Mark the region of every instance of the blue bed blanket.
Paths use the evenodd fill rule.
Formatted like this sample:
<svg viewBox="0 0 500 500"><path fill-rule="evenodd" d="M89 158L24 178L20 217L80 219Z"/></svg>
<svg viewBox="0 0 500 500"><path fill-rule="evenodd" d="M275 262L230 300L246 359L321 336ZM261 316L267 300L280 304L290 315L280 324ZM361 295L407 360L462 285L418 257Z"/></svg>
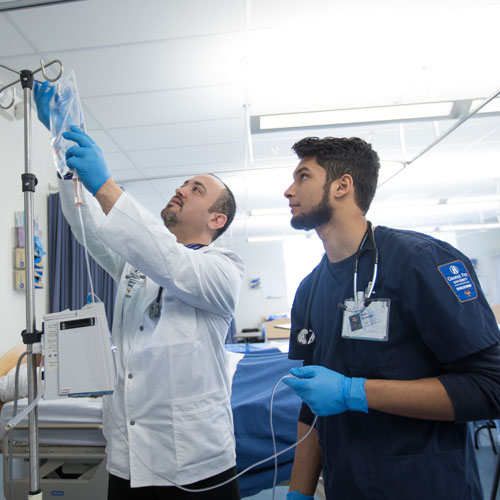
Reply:
<svg viewBox="0 0 500 500"><path fill-rule="evenodd" d="M245 353L237 365L232 384L232 404L236 442L237 464L238 471L242 471L252 464L273 454L273 449L270 425L270 405L273 388L280 378L288 373L292 367L301 365L301 362L289 360L288 355L275 348L267 348L262 345L253 349L248 346L228 346L228 350ZM273 404L273 423L277 450L280 451L296 441L297 422L301 401L292 390L281 382L275 390ZM269 460L263 464L249 471L239 478L241 497L253 495L264 489L272 488L274 471L274 460ZM278 484L290 477L294 454L294 448L278 457Z"/></svg>

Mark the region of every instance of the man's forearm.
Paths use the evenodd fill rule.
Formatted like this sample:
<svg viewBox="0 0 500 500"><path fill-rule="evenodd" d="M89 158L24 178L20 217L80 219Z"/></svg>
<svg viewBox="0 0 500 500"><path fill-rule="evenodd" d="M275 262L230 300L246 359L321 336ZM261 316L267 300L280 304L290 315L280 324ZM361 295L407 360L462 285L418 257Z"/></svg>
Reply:
<svg viewBox="0 0 500 500"><path fill-rule="evenodd" d="M453 421L455 417L453 405L444 387L436 377L417 380L406 381L396 380L365 380L365 391L369 409L402 416L432 420Z"/></svg>
<svg viewBox="0 0 500 500"><path fill-rule="evenodd" d="M122 189L116 184L112 178L109 178L100 188L96 193L95 197L101 206L103 212L107 215L114 205L118 199L123 193Z"/></svg>
<svg viewBox="0 0 500 500"><path fill-rule="evenodd" d="M290 491L295 490L305 495L314 495L321 470L321 452L316 429L313 429L309 436L301 443L296 448L294 462L290 482ZM309 430L311 427L299 421L297 440L300 440Z"/></svg>

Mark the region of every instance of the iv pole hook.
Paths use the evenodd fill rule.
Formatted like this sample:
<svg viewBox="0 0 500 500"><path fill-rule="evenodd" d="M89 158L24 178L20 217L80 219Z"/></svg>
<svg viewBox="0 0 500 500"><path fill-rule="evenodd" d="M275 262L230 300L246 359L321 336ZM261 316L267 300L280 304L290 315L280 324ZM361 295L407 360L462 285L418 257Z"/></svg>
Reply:
<svg viewBox="0 0 500 500"><path fill-rule="evenodd" d="M35 70L30 73L34 74L41 71L43 76L46 80L50 82L54 82L58 80L61 76L63 72L63 63L59 60L56 59L46 64L45 65L41 59L40 62L41 66ZM46 73L46 69L54 64L59 64L59 72L54 78L50 78ZM15 100L15 88L12 92L12 97L10 101L7 105L2 105L0 101L0 108L4 109L8 109L14 104ZM22 80L19 79L1 88L0 89L0 94L5 90L10 87L12 87ZM11 69L1 65L3 67L10 70Z"/></svg>
<svg viewBox="0 0 500 500"><path fill-rule="evenodd" d="M34 74L41 70L44 79L50 82L54 82L58 80L61 76L63 72L63 65L61 61L56 59L52 61L45 65L44 66L43 60L40 60L41 67L32 72ZM52 65L57 63L58 65L59 63L59 73L53 78L51 78L46 74L45 69Z"/></svg>
<svg viewBox="0 0 500 500"><path fill-rule="evenodd" d="M1 101L0 99L0 108L5 109L5 110L8 109L14 104L16 95L14 86L12 89L11 95L12 95L10 102L6 105L3 105ZM4 89L1 89L0 92L1 93Z"/></svg>

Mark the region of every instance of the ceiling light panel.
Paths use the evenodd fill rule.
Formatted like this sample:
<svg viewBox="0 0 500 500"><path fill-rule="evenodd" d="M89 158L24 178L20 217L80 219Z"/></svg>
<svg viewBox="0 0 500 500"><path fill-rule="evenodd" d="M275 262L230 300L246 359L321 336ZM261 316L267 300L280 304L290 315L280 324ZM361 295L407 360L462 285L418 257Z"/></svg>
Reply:
<svg viewBox="0 0 500 500"><path fill-rule="evenodd" d="M0 0L0 11L6 11L23 9L35 7L39 7L53 4L57 4L73 2L78 1L84 1L82 0Z"/></svg>
<svg viewBox="0 0 500 500"><path fill-rule="evenodd" d="M364 108L356 108L300 113L294 113L274 115L266 115L258 117L258 129L254 129L253 132L280 129L314 127L363 123L414 120L427 118L446 117L450 115L453 106L453 102L439 102L437 103L426 103Z"/></svg>

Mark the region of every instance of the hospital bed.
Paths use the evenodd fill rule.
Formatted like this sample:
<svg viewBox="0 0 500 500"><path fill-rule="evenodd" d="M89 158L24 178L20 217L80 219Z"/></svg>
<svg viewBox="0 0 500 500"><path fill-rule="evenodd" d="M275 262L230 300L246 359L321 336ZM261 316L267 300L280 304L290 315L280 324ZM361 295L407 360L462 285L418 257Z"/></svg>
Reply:
<svg viewBox="0 0 500 500"><path fill-rule="evenodd" d="M107 473L105 467L105 442L102 432L102 404L99 398L70 398L58 400L42 400L39 405L40 479L42 489L47 497L62 496L73 500L105 499L107 490ZM232 402L236 440L237 466L239 471L272 454L273 450L269 420L270 400L274 384L299 362L288 360L284 347L271 343L227 345L232 381ZM26 498L29 487L29 471L27 464L29 453L27 448L28 436L27 426L22 423L15 430L11 442L7 433L2 437L4 488L4 493L7 500ZM277 450L283 449L295 441L300 400L293 391L281 383L276 389L273 406L273 420ZM272 487L275 461L270 460L245 474L239 480L242 498ZM290 477L294 451L292 450L278 457L278 484ZM6 403L0 415L0 425L4 428L12 413L13 403ZM26 405L26 400L20 400L19 409ZM13 479L9 481L9 467Z"/></svg>
<svg viewBox="0 0 500 500"><path fill-rule="evenodd" d="M42 488L46 497L63 496L74 500L106 499L107 483L105 441L102 432L102 404L100 399L87 398L39 401L39 445L41 465L40 470L40 479ZM4 493L6 500L26 498L29 489L28 446L28 431L26 422L21 422L11 434L7 433L2 438ZM9 402L1 409L0 424L3 430L13 413L13 403ZM22 409L26 404L27 399L21 399L18 408Z"/></svg>

